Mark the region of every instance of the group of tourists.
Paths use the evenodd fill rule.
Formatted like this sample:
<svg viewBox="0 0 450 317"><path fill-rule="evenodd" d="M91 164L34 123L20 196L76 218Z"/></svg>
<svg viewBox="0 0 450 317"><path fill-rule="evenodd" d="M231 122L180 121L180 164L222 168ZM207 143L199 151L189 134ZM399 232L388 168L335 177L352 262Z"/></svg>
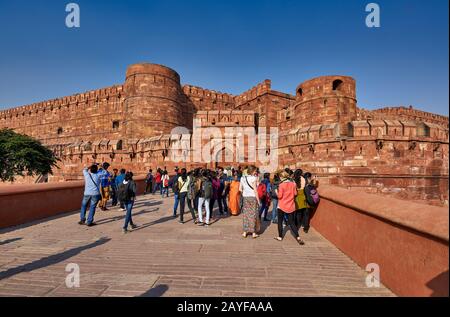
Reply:
<svg viewBox="0 0 450 317"><path fill-rule="evenodd" d="M261 231L261 223L271 221L278 226L278 236L274 238L278 241L283 241L284 224L288 227L298 243L302 246L304 243L299 234L301 227L306 234L309 230L310 212L316 207L320 199L317 191L318 183L309 172L304 173L301 169L293 170L287 168L276 173L261 173L257 167L251 166L225 169L219 166L215 169L197 168L189 171L185 168L175 168L174 173L170 177L166 167L157 169L155 173L150 169L145 180L146 184L144 194L159 194L163 198L169 197L169 190L174 194L173 218L179 218L179 224L185 224L184 217L186 206L189 210L194 224L201 226L211 226L219 217L236 216L242 213L244 238L250 235L254 238L258 238ZM136 185L131 171L114 169L112 174L108 171L110 164L105 163L93 165L83 170L85 181L85 191L83 199L79 224L95 225L94 218L96 205L102 210L107 211L107 202L112 198L112 206L119 205L126 214L123 232L127 234L129 226L133 229L137 227L132 220L132 210L136 197ZM86 209L90 202L89 216L86 221Z"/></svg>
<svg viewBox="0 0 450 317"><path fill-rule="evenodd" d="M127 233L129 225L134 230L137 226L133 223L132 216L132 210L137 194L137 187L133 177L133 173L130 171L114 169L112 175L108 170L111 164L107 163L100 164L96 163L91 166L83 169L83 173L85 182L85 189L81 208L79 225L88 225L88 227L95 226L94 218L97 205L101 210L105 211L109 210L106 205L111 198L113 208L119 204L122 211L126 211L125 222L123 228L124 233ZM88 204L90 204L88 217L86 220L86 213Z"/></svg>

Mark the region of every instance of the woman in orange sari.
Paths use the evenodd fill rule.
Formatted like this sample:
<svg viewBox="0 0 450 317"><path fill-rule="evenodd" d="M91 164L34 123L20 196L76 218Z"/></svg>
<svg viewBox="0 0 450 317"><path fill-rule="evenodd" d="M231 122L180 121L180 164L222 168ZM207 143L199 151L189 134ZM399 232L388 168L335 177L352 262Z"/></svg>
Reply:
<svg viewBox="0 0 450 317"><path fill-rule="evenodd" d="M233 175L233 179L229 186L230 186L229 195L229 201L228 206L230 211L233 216L235 216L239 215L240 211L240 193L239 189L240 185L236 171Z"/></svg>

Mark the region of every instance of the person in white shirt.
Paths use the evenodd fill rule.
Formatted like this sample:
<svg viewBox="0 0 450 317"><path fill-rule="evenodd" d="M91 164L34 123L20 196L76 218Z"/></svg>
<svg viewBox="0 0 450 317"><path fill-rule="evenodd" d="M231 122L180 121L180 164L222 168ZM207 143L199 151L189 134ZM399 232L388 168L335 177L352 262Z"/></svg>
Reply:
<svg viewBox="0 0 450 317"><path fill-rule="evenodd" d="M243 233L242 235L245 239L250 232L253 238L259 237L258 233L259 229L259 207L260 203L257 191L258 183L257 170L255 166L249 166L246 174L242 176L240 183L240 192L242 192L243 200L243 205L242 209L243 217Z"/></svg>

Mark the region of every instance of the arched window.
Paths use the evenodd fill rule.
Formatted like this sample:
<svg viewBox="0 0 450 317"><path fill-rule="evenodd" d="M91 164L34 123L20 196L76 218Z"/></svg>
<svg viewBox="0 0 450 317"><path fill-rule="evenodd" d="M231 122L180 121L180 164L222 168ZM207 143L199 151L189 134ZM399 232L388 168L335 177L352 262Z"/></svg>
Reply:
<svg viewBox="0 0 450 317"><path fill-rule="evenodd" d="M303 92L302 88L300 88L297 90L297 94L300 96L304 95L303 94Z"/></svg>
<svg viewBox="0 0 450 317"><path fill-rule="evenodd" d="M340 91L342 86L343 82L342 80L336 80L334 81L333 82L333 91Z"/></svg>
<svg viewBox="0 0 450 317"><path fill-rule="evenodd" d="M60 126L57 130L57 134L60 135L63 133L63 128L61 127Z"/></svg>

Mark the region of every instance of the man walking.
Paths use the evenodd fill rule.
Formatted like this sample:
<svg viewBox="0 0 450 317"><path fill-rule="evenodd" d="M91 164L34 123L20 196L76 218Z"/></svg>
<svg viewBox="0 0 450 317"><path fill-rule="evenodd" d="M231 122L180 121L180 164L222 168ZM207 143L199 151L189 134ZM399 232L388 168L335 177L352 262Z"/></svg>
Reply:
<svg viewBox="0 0 450 317"><path fill-rule="evenodd" d="M104 211L108 210L106 207L108 201L110 197L110 196L111 175L108 171L109 166L110 168L110 164L105 162L102 166L103 168L98 172L99 174L100 187L102 198L100 203L99 204L100 209Z"/></svg>
<svg viewBox="0 0 450 317"><path fill-rule="evenodd" d="M82 203L80 214L80 220L78 224L82 225L87 224L90 227L95 225L94 220L95 210L100 199L101 199L101 195L99 185L98 165L94 164L90 168L86 168L83 170L83 174L85 182L85 188ZM90 208L88 218L86 223L86 212L88 204L90 204Z"/></svg>
<svg viewBox="0 0 450 317"><path fill-rule="evenodd" d="M176 218L177 216L177 211L179 203L179 188L178 179L180 174L179 173L179 169L177 168L175 168L175 176L172 177L169 182L169 186L172 187L172 190L174 194L174 200L173 217Z"/></svg>
<svg viewBox="0 0 450 317"><path fill-rule="evenodd" d="M150 169L149 172L146 177L146 187L144 193L144 195L148 193L152 193L153 185L153 178L152 169Z"/></svg>
<svg viewBox="0 0 450 317"><path fill-rule="evenodd" d="M119 188L120 184L122 184L125 178L126 172L126 170L125 169L121 169L120 172L120 174L116 177L115 182L116 187ZM119 203L122 211L125 211L125 206L123 201L119 198L118 199Z"/></svg>

